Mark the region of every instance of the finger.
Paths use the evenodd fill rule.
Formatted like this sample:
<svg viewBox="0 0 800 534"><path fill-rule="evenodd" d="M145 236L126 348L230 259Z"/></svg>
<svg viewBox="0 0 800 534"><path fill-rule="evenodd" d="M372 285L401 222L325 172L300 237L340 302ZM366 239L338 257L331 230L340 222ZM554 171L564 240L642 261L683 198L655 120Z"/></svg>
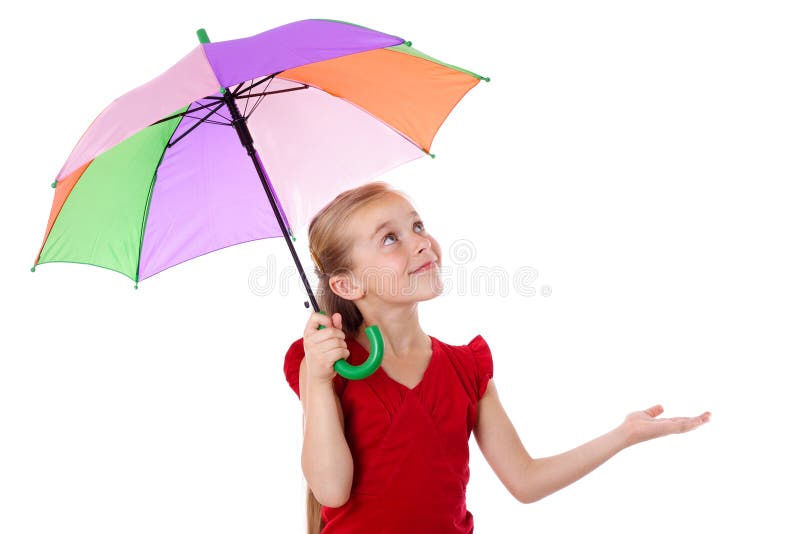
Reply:
<svg viewBox="0 0 800 534"><path fill-rule="evenodd" d="M672 418L671 423L674 433L682 433L690 431L696 428L706 422L703 418L703 416L694 417Z"/></svg>
<svg viewBox="0 0 800 534"><path fill-rule="evenodd" d="M332 316L333 324L337 329L342 329L342 314L337 312Z"/></svg>
<svg viewBox="0 0 800 534"><path fill-rule="evenodd" d="M350 350L346 347L341 347L335 346L333 347L328 347L324 349L320 349L320 359L319 364L326 364L332 367L338 360L350 358Z"/></svg>
<svg viewBox="0 0 800 534"><path fill-rule="evenodd" d="M318 327L321 325L327 327L333 327L332 323L331 318L324 314L316 312L312 312L307 323L306 327L304 331L304 337L318 330Z"/></svg>
<svg viewBox="0 0 800 534"><path fill-rule="evenodd" d="M349 358L350 354L349 348L338 348L327 353L331 358L331 365L340 359L345 359Z"/></svg>
<svg viewBox="0 0 800 534"><path fill-rule="evenodd" d="M644 411L645 413L651 417L656 417L661 414L664 410L662 406L659 404L654 406L653 406Z"/></svg>
<svg viewBox="0 0 800 534"><path fill-rule="evenodd" d="M303 332L305 336L310 333L318 330L320 325L324 325L327 326L327 322L331 320L327 315L317 312L311 312L306 323L306 326Z"/></svg>
<svg viewBox="0 0 800 534"><path fill-rule="evenodd" d="M702 414L694 417L676 417L665 419L679 424L684 424L688 421L694 423L702 424L708 422L710 419L711 413L707 411Z"/></svg>
<svg viewBox="0 0 800 534"><path fill-rule="evenodd" d="M320 330L314 330L304 338L308 341L312 343L318 343L328 339L332 339L337 338L343 340L345 339L345 335L342 330L331 327L329 328L324 328Z"/></svg>
<svg viewBox="0 0 800 534"><path fill-rule="evenodd" d="M679 423L681 432L687 432L696 428L702 424L702 420L698 418L686 418Z"/></svg>
<svg viewBox="0 0 800 534"><path fill-rule="evenodd" d="M711 420L710 419L711 413L709 412L704 412L704 413L698 416L691 418L693 421L696 427L706 423Z"/></svg>
<svg viewBox="0 0 800 534"><path fill-rule="evenodd" d="M313 334L308 338L307 343L309 349L313 348L315 351L323 352L337 347L344 348L347 346L342 331L326 328Z"/></svg>

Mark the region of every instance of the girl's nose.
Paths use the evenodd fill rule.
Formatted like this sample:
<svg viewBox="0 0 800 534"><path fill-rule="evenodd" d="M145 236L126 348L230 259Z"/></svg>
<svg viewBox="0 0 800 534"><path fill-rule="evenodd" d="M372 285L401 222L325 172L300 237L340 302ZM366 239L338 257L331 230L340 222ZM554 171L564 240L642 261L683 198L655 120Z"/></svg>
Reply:
<svg viewBox="0 0 800 534"><path fill-rule="evenodd" d="M423 252L423 251L432 247L432 244L429 238L420 235L421 239L417 246L417 251L418 253Z"/></svg>

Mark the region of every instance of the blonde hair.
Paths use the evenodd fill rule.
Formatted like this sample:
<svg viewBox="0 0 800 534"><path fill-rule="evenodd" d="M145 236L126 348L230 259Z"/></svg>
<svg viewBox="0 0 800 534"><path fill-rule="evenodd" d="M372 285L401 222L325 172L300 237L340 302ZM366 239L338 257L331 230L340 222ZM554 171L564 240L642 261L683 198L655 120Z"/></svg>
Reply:
<svg viewBox="0 0 800 534"><path fill-rule="evenodd" d="M351 251L353 246L353 237L342 232L353 214L359 209L373 201L389 194L396 194L408 199L405 194L392 188L385 182L378 181L370 183L342 192L318 212L309 224L309 249L315 265L314 271L319 280L315 295L321 310L331 316L335 313L340 313L342 317L342 328L346 336L350 338L356 337L363 321L363 316L353 301L344 299L334 293L329 284L332 275L352 269ZM307 514L308 534L319 534L322 528L321 506L308 486L307 489Z"/></svg>

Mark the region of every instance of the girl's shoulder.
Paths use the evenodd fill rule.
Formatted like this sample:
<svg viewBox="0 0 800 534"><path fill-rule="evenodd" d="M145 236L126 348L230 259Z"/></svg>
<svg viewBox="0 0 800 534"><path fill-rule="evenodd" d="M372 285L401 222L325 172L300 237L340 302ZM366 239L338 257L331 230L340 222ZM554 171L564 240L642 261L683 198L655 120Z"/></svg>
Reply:
<svg viewBox="0 0 800 534"><path fill-rule="evenodd" d="M451 345L431 336L433 341L446 356L458 373L471 383L471 388L476 396L476 400L482 397L490 380L493 376L493 359L490 347L482 335L477 335L465 345Z"/></svg>

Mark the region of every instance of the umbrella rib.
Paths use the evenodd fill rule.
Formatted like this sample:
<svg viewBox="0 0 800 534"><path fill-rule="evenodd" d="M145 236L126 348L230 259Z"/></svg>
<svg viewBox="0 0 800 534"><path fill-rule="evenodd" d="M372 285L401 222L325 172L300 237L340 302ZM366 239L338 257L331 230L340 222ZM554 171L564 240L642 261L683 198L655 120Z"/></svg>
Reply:
<svg viewBox="0 0 800 534"><path fill-rule="evenodd" d="M240 84L236 91L232 92L234 96L237 97L246 92L250 91L257 86L272 80L276 76L281 73L279 72L263 78L257 82L255 82L251 85L243 90L238 89L244 84Z"/></svg>
<svg viewBox="0 0 800 534"><path fill-rule="evenodd" d="M226 103L221 103L214 109L206 115L206 116L199 120L176 139L167 144L167 148L170 148L199 126L204 122L208 121L209 117L217 112Z"/></svg>
<svg viewBox="0 0 800 534"><path fill-rule="evenodd" d="M301 87L297 87L285 89L252 94L237 96L236 99L246 99L255 97L259 96L263 96L282 93L300 90L307 89L310 87L308 85L304 85Z"/></svg>
<svg viewBox="0 0 800 534"><path fill-rule="evenodd" d="M169 116L153 123L148 126L156 125L176 118L185 116L190 113L211 107L211 106L218 105L218 102L214 102L199 106L193 109L187 109L186 111ZM208 99L222 100L216 97L204 97Z"/></svg>
<svg viewBox="0 0 800 534"><path fill-rule="evenodd" d="M240 83L231 93L235 98L249 98L248 96L244 96L245 93L249 93L254 88L264 83L268 83L267 88L278 72L265 77L253 83L249 86L243 89L242 88L245 82ZM244 118L249 118L249 117L260 102L258 100L248 114L247 110L248 106L248 102L246 99L244 113L242 113Z"/></svg>
<svg viewBox="0 0 800 534"><path fill-rule="evenodd" d="M249 113L245 112L245 119L249 118L262 101L265 95L261 95L256 101ZM269 78L269 80L264 88L263 92L267 92L272 82L275 79L274 76ZM247 108L247 104L249 103L249 99L245 99L245 108ZM248 95L252 94L252 88L248 93Z"/></svg>
<svg viewBox="0 0 800 534"><path fill-rule="evenodd" d="M230 121L226 122L224 122L213 120L208 119L204 121L204 122L208 124L220 125L225 126L232 126L232 124Z"/></svg>
<svg viewBox="0 0 800 534"><path fill-rule="evenodd" d="M270 76L267 76L258 81L251 84L247 89L239 91L233 93L234 98L246 97L245 93L250 94L255 87L266 82L267 84L265 91L270 85L274 78L274 74ZM245 107L244 112L240 114L245 118L249 117L253 110L251 110L249 114L247 108L248 108L249 100L245 100ZM257 101L253 109L258 105L259 101Z"/></svg>
<svg viewBox="0 0 800 534"><path fill-rule="evenodd" d="M246 121L250 116L256 109L263 98L263 96L259 97L256 101L249 113L248 112L248 106L250 101L249 96L252 95L252 87L251 90L247 92L247 95L242 95L248 97L244 99L245 107L244 111L242 114ZM266 91L271 84L273 77L267 84L264 90Z"/></svg>
<svg viewBox="0 0 800 534"><path fill-rule="evenodd" d="M289 92L306 89L310 88L308 85L304 85L301 87L297 87L280 90L271 91L267 91L259 93L244 95L235 98L240 99L247 99L255 97L258 97L258 99L253 106L249 113L244 114L245 118L249 118L255 110L261 103L265 96L270 95ZM247 107L245 105L245 110Z"/></svg>
<svg viewBox="0 0 800 534"><path fill-rule="evenodd" d="M204 122L210 124L221 125L226 126L230 126L233 124L230 122L223 122L215 120L207 119L204 120L203 118L191 116L186 117L195 120Z"/></svg>
<svg viewBox="0 0 800 534"><path fill-rule="evenodd" d="M245 109L243 114L246 118L247 114L247 106L248 100L245 100ZM236 93L234 93L234 98L236 98Z"/></svg>
<svg viewBox="0 0 800 534"><path fill-rule="evenodd" d="M232 125L231 119L217 112L220 108L221 110L222 104L221 106L215 109L214 112L217 115L226 122L219 123L221 122L216 122L208 120L207 121L207 122L216 123L214 124Z"/></svg>

